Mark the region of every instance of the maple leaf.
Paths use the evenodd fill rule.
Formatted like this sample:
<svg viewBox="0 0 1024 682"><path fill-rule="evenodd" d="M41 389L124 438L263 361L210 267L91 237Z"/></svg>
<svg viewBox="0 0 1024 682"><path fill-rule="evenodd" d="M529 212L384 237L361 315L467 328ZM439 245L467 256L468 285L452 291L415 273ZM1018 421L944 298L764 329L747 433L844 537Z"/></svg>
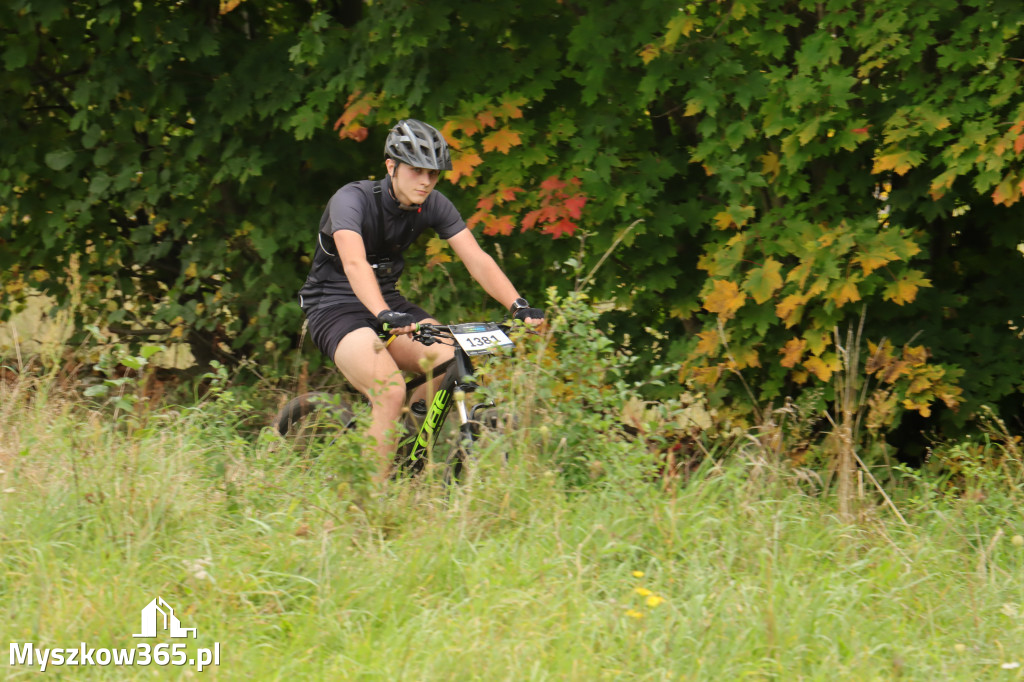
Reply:
<svg viewBox="0 0 1024 682"><path fill-rule="evenodd" d="M582 214L582 210L587 201L587 197L584 195L576 195L565 200L564 206L569 217L573 219L579 219Z"/></svg>
<svg viewBox="0 0 1024 682"><path fill-rule="evenodd" d="M452 169L447 173L446 177L450 182L455 183L461 178L467 177L471 176L475 167L481 164L483 160L478 154L471 152L456 155L452 160Z"/></svg>
<svg viewBox="0 0 1024 682"><path fill-rule="evenodd" d="M1002 182L998 184L992 194L992 199L995 204L1002 204L1006 206L1010 206L1016 202L1020 196L1010 176L1007 176Z"/></svg>
<svg viewBox="0 0 1024 682"><path fill-rule="evenodd" d="M470 218L466 220L466 224L469 229L473 229L478 223L485 222L489 219L493 219L493 216L486 210L477 210Z"/></svg>
<svg viewBox="0 0 1024 682"><path fill-rule="evenodd" d="M855 282L850 280L846 280L833 287L829 294L830 298L835 301L836 305L840 307L850 302L855 302L861 299L860 294Z"/></svg>
<svg viewBox="0 0 1024 682"><path fill-rule="evenodd" d="M645 65L654 61L661 54L661 50L655 45L651 43L647 43L642 50L637 53Z"/></svg>
<svg viewBox="0 0 1024 682"><path fill-rule="evenodd" d="M735 283L729 280L714 280L712 292L705 297L703 307L710 312L715 313L726 319L733 317L735 313L744 304L746 296Z"/></svg>
<svg viewBox="0 0 1024 682"><path fill-rule="evenodd" d="M526 97L518 96L511 96L501 103L497 109L497 113L505 118L516 119L523 117L520 107L528 101Z"/></svg>
<svg viewBox="0 0 1024 682"><path fill-rule="evenodd" d="M751 270L745 283L745 287L757 304L761 304L769 300L772 296L783 284L783 279L780 274L782 264L770 256L762 267Z"/></svg>
<svg viewBox="0 0 1024 682"><path fill-rule="evenodd" d="M768 153L758 156L757 159L762 163L762 174L771 175L772 180L776 179L780 171L780 163L778 155L774 152L766 152Z"/></svg>
<svg viewBox="0 0 1024 682"><path fill-rule="evenodd" d="M865 276L869 275L873 271L878 268L883 266L897 258L897 256L893 249L884 245L873 244L853 257L852 261L861 266Z"/></svg>
<svg viewBox="0 0 1024 682"><path fill-rule="evenodd" d="M511 234L515 226L513 219L511 215L504 215L496 219L492 216L489 216L490 220L485 219L484 223L485 227L484 232L488 235L500 235L507 236Z"/></svg>
<svg viewBox="0 0 1024 682"><path fill-rule="evenodd" d="M717 330L706 330L697 333L700 340L696 347L695 352L701 355L712 355L717 350L719 343L719 335Z"/></svg>
<svg viewBox="0 0 1024 682"><path fill-rule="evenodd" d="M807 294L790 294L784 298L776 306L776 314L785 324L787 328L794 326L801 318L803 309L803 305L807 302L808 298Z"/></svg>
<svg viewBox="0 0 1024 682"><path fill-rule="evenodd" d="M541 183L540 188L549 194L565 187L565 183L559 180L557 176L550 176Z"/></svg>
<svg viewBox="0 0 1024 682"><path fill-rule="evenodd" d="M526 191L519 187L499 187L498 193L498 197L501 202L513 201L516 194L524 191Z"/></svg>
<svg viewBox="0 0 1024 682"><path fill-rule="evenodd" d="M452 261L451 256L446 252L448 247L446 240L436 236L429 239L425 248L425 253L429 258L427 266L432 267L438 264Z"/></svg>
<svg viewBox="0 0 1024 682"><path fill-rule="evenodd" d="M715 215L713 220L720 230L727 229L735 224L731 214L727 211L721 211Z"/></svg>
<svg viewBox="0 0 1024 682"><path fill-rule="evenodd" d="M903 175L918 164L923 159L923 155L919 152L910 150L893 150L890 147L884 154L876 155L872 170L872 174L879 174L891 169L899 175Z"/></svg>
<svg viewBox="0 0 1024 682"><path fill-rule="evenodd" d="M485 152L497 150L506 155L512 147L520 145L521 141L519 133L508 128L503 128L496 131L483 138L482 145Z"/></svg>
<svg viewBox="0 0 1024 682"><path fill-rule="evenodd" d="M224 15L232 11L238 7L244 0L220 0L219 14Z"/></svg>
<svg viewBox="0 0 1024 682"><path fill-rule="evenodd" d="M486 129L497 125L497 120L492 112L486 111L478 113L476 117L480 124L482 129Z"/></svg>
<svg viewBox="0 0 1024 682"><path fill-rule="evenodd" d="M495 201L495 196L485 196L480 198L477 202L476 207L479 209L486 211L490 211L494 207Z"/></svg>
<svg viewBox="0 0 1024 682"><path fill-rule="evenodd" d="M544 209L537 209L527 213L521 222L522 230L524 231L533 228L542 215Z"/></svg>
<svg viewBox="0 0 1024 682"><path fill-rule="evenodd" d="M830 356L827 360L821 357L812 356L802 363L804 367L812 373L823 382L829 381L834 372L840 368L838 357Z"/></svg>
<svg viewBox="0 0 1024 682"><path fill-rule="evenodd" d="M803 354L807 344L806 340L794 338L789 340L779 352L783 357L780 363L783 367L792 368L799 362Z"/></svg>
<svg viewBox="0 0 1024 682"><path fill-rule="evenodd" d="M557 238L564 234L572 235L578 226L574 223L566 218L563 218L556 222L550 223L542 231L542 233L551 235L552 237Z"/></svg>
<svg viewBox="0 0 1024 682"><path fill-rule="evenodd" d="M927 287L931 285L930 280L924 277L920 271L915 270L911 270L906 273L896 280L886 285L883 295L885 298L894 302L901 306L914 301L919 288L922 286Z"/></svg>

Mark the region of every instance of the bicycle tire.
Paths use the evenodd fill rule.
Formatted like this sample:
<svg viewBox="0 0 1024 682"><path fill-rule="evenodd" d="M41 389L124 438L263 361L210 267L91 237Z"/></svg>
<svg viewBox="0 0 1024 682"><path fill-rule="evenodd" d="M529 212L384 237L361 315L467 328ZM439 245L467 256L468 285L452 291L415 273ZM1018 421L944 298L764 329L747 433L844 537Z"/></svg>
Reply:
<svg viewBox="0 0 1024 682"><path fill-rule="evenodd" d="M309 392L293 398L279 410L273 422L273 427L281 437L295 436L301 425L306 418L317 413L321 413L333 423L343 430L350 428L354 422L355 416L350 404L346 401L326 392Z"/></svg>
<svg viewBox="0 0 1024 682"><path fill-rule="evenodd" d="M443 476L443 483L446 488L450 488L465 483L468 472L467 462L471 459L472 447L472 441L468 442L464 441L453 446L446 459Z"/></svg>

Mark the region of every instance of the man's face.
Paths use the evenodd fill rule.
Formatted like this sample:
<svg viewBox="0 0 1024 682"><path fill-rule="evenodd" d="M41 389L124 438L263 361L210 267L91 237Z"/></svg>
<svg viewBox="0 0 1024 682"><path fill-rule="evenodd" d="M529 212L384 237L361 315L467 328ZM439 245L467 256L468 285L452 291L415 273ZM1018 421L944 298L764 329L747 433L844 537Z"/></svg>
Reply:
<svg viewBox="0 0 1024 682"><path fill-rule="evenodd" d="M397 163L390 158L385 161L388 173L392 178L392 184L396 199L403 205L418 205L424 202L436 185L440 175L439 171L413 167L402 163Z"/></svg>

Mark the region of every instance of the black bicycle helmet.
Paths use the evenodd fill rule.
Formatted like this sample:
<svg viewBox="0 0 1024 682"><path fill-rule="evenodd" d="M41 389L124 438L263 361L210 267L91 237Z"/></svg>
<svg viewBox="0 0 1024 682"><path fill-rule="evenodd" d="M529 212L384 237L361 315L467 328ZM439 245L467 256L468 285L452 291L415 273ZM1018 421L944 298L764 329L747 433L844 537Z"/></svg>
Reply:
<svg viewBox="0 0 1024 682"><path fill-rule="evenodd" d="M439 131L430 125L415 119L406 119L398 122L389 133L385 146L385 157L418 168L433 170L452 170L452 165L448 145Z"/></svg>

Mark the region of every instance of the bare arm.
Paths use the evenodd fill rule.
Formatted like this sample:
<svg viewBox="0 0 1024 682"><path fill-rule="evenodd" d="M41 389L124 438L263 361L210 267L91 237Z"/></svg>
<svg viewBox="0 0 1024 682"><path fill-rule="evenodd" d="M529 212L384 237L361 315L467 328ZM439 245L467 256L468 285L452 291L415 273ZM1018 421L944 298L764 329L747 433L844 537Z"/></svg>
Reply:
<svg viewBox="0 0 1024 682"><path fill-rule="evenodd" d="M520 295L515 287L490 255L481 248L470 230L466 229L447 240L456 254L464 264L472 277L480 284L483 289L507 310Z"/></svg>
<svg viewBox="0 0 1024 682"><path fill-rule="evenodd" d="M334 233L333 237L345 274L358 298L375 316L389 308L384 300L375 276L373 269L368 261L362 237L359 233L346 229L342 229Z"/></svg>

